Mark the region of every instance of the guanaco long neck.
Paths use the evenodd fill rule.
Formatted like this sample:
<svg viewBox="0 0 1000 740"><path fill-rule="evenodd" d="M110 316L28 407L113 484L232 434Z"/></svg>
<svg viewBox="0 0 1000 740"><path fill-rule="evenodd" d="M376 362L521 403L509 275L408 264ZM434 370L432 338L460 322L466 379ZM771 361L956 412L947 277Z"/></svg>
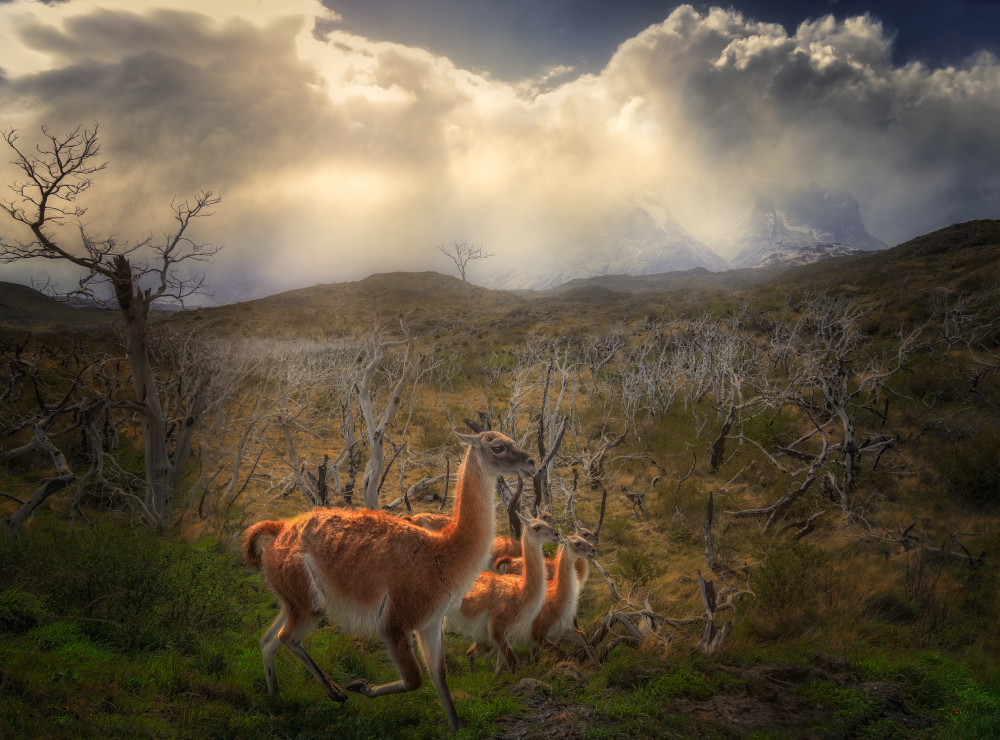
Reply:
<svg viewBox="0 0 1000 740"><path fill-rule="evenodd" d="M497 474L486 474L482 470L477 457L470 447L459 467L452 521L443 528L440 533L442 540L447 546L448 554L454 561L467 564L478 572L486 558L495 533L495 516L493 506L493 493L496 483Z"/></svg>
<svg viewBox="0 0 1000 740"><path fill-rule="evenodd" d="M545 585L544 566L541 544L533 544L529 542L527 534L528 528L526 525L521 539L524 564L519 600L521 607L543 597Z"/></svg>
<svg viewBox="0 0 1000 740"><path fill-rule="evenodd" d="M574 565L574 559L566 544L560 546L557 558L554 577L555 593L555 601L561 608L571 598L572 592L576 585L577 581Z"/></svg>

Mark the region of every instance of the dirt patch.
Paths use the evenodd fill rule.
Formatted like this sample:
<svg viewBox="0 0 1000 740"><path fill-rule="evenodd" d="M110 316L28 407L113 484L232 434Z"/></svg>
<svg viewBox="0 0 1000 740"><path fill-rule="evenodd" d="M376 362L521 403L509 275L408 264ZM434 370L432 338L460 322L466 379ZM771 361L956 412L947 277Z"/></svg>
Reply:
<svg viewBox="0 0 1000 740"><path fill-rule="evenodd" d="M742 737L756 730L770 730L784 737L808 739L825 737L834 726L852 736L875 724L892 723L897 736L916 736L935 723L935 719L917 714L906 700L903 690L894 684L860 681L844 660L831 656L819 656L813 665L765 665L742 668L718 666L713 669L739 680L737 690L718 692L705 699L676 698L665 700L663 710L663 736L677 737L680 727L688 728L681 735L693 737L704 735ZM527 710L524 714L508 717L497 723L495 737L522 740L575 740L586 737L589 731L600 728L615 734L616 721L593 707L568 699L552 697L553 687L544 681L525 679L514 689L522 697ZM871 707L857 727L845 726L846 719L833 708L808 701L796 689L807 681L821 681L860 692L869 698ZM627 692L620 689L605 689L604 698Z"/></svg>

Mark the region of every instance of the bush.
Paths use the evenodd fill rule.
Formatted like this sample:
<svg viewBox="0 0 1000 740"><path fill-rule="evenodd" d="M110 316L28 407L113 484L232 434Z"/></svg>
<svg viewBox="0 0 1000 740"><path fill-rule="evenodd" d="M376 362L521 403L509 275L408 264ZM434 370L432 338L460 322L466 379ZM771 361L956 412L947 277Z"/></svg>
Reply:
<svg viewBox="0 0 1000 740"><path fill-rule="evenodd" d="M37 625L43 612L41 600L33 594L18 587L0 590L0 632L12 634L20 634L28 631Z"/></svg>
<svg viewBox="0 0 1000 740"><path fill-rule="evenodd" d="M819 601L820 594L816 585L823 582L822 576L824 557L821 551L801 542L787 541L779 543L764 555L760 569L753 577L753 591L756 597L750 611L749 627L761 639L775 639L795 637L814 628L822 613Z"/></svg>
<svg viewBox="0 0 1000 740"><path fill-rule="evenodd" d="M786 445L794 439L794 430L789 419L778 410L769 410L750 419L743 424L743 433L766 449L772 450L777 447Z"/></svg>
<svg viewBox="0 0 1000 740"><path fill-rule="evenodd" d="M946 482L949 495L979 507L996 507L1000 502L1000 432L996 427L983 427L971 438L958 443L953 443L945 446L938 458L938 468Z"/></svg>
<svg viewBox="0 0 1000 740"><path fill-rule="evenodd" d="M622 549L618 554L618 572L624 581L639 587L647 585L656 575L653 557L641 550L633 548Z"/></svg>
<svg viewBox="0 0 1000 740"><path fill-rule="evenodd" d="M95 529L68 535L36 529L23 534L19 545L4 545L0 553L0 621L8 630L29 629L40 621L42 600L52 613L81 619L80 627L88 638L120 651L148 650L170 646L192 646L203 631L239 624L244 607L242 583L247 579L244 569L234 560L161 537L144 530L134 530L122 525L102 524Z"/></svg>

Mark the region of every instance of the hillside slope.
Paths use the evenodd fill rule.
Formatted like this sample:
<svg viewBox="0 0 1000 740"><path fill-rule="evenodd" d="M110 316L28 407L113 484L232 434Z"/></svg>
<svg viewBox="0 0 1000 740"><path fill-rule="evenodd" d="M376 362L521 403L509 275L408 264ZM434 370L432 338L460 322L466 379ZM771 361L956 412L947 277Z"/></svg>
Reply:
<svg viewBox="0 0 1000 740"><path fill-rule="evenodd" d="M28 286L0 281L0 327L5 329L20 330L41 333L47 332L88 331L109 327L115 319L115 313L92 308L76 306L72 304L55 300Z"/></svg>

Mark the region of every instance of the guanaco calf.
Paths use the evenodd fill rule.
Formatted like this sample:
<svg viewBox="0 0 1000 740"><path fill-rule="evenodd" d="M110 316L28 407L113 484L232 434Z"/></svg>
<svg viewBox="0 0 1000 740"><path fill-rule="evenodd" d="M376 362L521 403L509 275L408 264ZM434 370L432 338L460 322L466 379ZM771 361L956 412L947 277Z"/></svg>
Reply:
<svg viewBox="0 0 1000 740"><path fill-rule="evenodd" d="M483 571L478 577L456 613L447 615L448 629L456 629L473 638L474 642L466 653L472 670L476 657L497 653L496 674L506 668L515 673L517 662L510 641L523 642L531 625L541 609L545 596L545 577L542 565L542 545L546 542L555 542L559 539L556 530L543 519L527 519L518 514L522 521L522 542L525 564L524 572L520 578L499 575L490 571Z"/></svg>
<svg viewBox="0 0 1000 740"><path fill-rule="evenodd" d="M471 436L457 435L469 447L459 470L452 520L439 533L424 529L380 511L318 508L288 521L261 521L247 530L243 553L247 565L260 565L282 608L260 641L269 693L276 695L275 652L283 644L309 669L331 699L344 702L347 694L320 669L301 644L302 638L326 615L348 632L377 633L383 640L402 679L378 687L357 679L346 688L372 697L415 690L422 684L422 673L412 646L415 633L452 731L462 727L446 684L442 627L445 614L457 609L483 567L495 532L494 493L497 475L511 474L535 475L535 464L530 455L503 434L489 431ZM260 537L274 537L272 544L261 553Z"/></svg>
<svg viewBox="0 0 1000 740"><path fill-rule="evenodd" d="M557 645L564 636L576 637L582 644L592 662L599 665L588 644L585 636L574 624L581 584L575 562L596 556L596 547L581 536L573 535L559 549L556 560L555 576L548 584L544 603L530 630L533 657L541 645L564 657Z"/></svg>
<svg viewBox="0 0 1000 740"><path fill-rule="evenodd" d="M504 556L496 559L493 566L493 570L498 573L508 575L520 575L523 571L524 564L523 559L519 557ZM578 586L581 590L589 575L589 561L585 558L577 558L574 564L578 582ZM576 534L586 540L596 548L598 541L598 536L590 530L582 527L577 521ZM547 580L551 580L555 575L556 559L546 559L544 563Z"/></svg>
<svg viewBox="0 0 1000 740"><path fill-rule="evenodd" d="M489 567L492 568L497 559L505 557L518 558L522 557L522 540L503 536L497 536L494 540L490 550ZM544 521L554 528L556 524L554 517L549 511L542 511L538 513L538 518ZM520 518L520 511L518 515Z"/></svg>

